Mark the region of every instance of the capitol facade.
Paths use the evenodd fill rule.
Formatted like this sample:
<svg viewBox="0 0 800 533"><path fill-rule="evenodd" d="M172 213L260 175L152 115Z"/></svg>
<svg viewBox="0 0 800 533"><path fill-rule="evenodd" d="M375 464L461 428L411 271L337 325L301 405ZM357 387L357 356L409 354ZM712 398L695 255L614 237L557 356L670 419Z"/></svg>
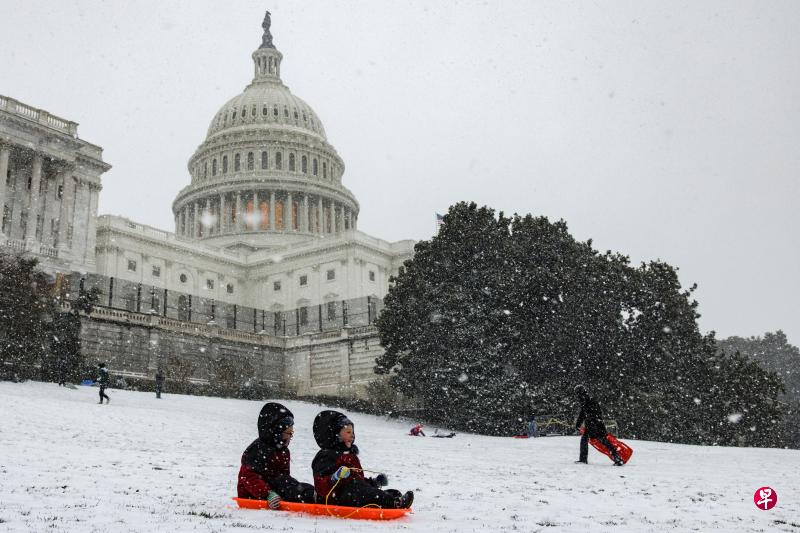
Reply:
<svg viewBox="0 0 800 533"><path fill-rule="evenodd" d="M346 165L327 138L322 121L308 104L291 92L281 79L282 53L273 45L267 11L261 44L252 54L254 78L242 93L228 100L211 119L205 139L188 160L189 182L173 200L174 230L169 232L114 215L96 215L102 174L112 167L102 160L102 149L77 137L77 124L8 97L0 97L0 178L0 203L3 215L0 238L7 248L37 256L46 270L101 289L101 307L91 327L102 337L103 323L132 322L148 329L146 344L166 347L119 358L119 372L146 377L185 349L185 335L204 335L216 342L227 338L230 354L248 353L256 361L281 354L285 361L263 361L262 373L284 373L280 379L272 375L272 382L305 381L291 372L308 373L304 391L312 391L313 348L353 336L349 326L359 325L364 355L359 362L362 382L373 378L364 371L380 352L373 323L392 276L413 253L413 241L387 242L358 231L359 202L343 182ZM322 378L328 390L351 383L352 338L346 355L334 350L333 377ZM213 378L210 365L197 365L199 382ZM93 339L107 349L112 335L106 330L106 340ZM170 339L170 331L184 335L183 341ZM233 341L262 347L232 347ZM339 355L348 369L336 369ZM224 347L213 353L224 358ZM326 333L317 342L310 336ZM305 341L287 338L307 335ZM194 323L193 328L175 324Z"/></svg>

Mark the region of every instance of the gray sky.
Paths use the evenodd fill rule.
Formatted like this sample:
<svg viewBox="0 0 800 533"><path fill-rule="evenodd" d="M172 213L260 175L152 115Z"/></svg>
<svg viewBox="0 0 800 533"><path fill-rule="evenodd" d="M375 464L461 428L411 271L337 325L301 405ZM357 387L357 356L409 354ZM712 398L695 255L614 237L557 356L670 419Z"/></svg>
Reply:
<svg viewBox="0 0 800 533"><path fill-rule="evenodd" d="M594 238L596 247L627 253L635 263L660 258L679 268L684 286L697 282L703 331L716 330L719 337L756 335L783 328L794 345L800 344L800 111L800 1L613 2L287 2L134 1L126 2L0 0L0 93L80 123L79 137L104 147L104 158L115 167L105 175L99 210L172 231L171 201L188 180L186 161L202 141L215 111L250 82L253 71L250 53L260 45L263 10L271 9L275 44L283 53L283 81L316 110L346 165L344 181L361 203L360 229L386 240L431 238L435 213L462 199L503 210L565 219L578 239Z"/></svg>

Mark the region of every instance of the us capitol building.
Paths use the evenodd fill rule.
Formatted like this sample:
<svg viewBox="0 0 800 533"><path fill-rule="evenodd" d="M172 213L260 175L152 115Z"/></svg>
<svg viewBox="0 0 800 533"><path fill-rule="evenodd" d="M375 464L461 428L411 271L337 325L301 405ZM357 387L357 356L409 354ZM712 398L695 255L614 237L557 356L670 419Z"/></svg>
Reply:
<svg viewBox="0 0 800 533"><path fill-rule="evenodd" d="M373 323L389 285L389 279L413 253L413 241L387 242L358 232L359 202L343 184L345 164L328 140L321 120L308 104L292 93L280 76L283 54L273 45L268 11L261 45L252 54L254 78L242 93L228 100L211 119L206 136L188 162L190 181L173 199L174 231L165 231L112 215L96 215L102 174L112 167L102 160L102 149L77 137L77 124L0 95L0 179L0 205L4 205L0 241L8 248L38 257L44 269L58 276L59 283L74 293L78 287L96 286L101 292L100 306L83 322L82 349L87 360L105 360L115 374L148 380L160 368L173 378L204 384L213 381L222 361L235 361L258 380L302 394L359 395L375 377L372 367L381 350Z"/></svg>

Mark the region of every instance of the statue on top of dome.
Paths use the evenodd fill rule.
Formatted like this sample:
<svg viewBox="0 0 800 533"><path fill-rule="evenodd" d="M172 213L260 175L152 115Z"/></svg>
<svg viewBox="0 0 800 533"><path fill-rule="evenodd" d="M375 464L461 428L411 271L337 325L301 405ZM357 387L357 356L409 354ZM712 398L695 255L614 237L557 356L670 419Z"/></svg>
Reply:
<svg viewBox="0 0 800 533"><path fill-rule="evenodd" d="M270 32L271 20L271 15L269 11L266 11L265 17L262 23L262 28L264 29L264 33L262 39L262 45L258 48L275 48L275 47L272 41L272 36Z"/></svg>

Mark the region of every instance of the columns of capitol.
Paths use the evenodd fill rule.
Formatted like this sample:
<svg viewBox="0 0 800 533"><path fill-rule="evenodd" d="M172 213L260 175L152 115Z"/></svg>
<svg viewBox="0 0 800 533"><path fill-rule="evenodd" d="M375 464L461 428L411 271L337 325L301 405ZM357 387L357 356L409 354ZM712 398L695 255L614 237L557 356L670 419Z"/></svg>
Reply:
<svg viewBox="0 0 800 533"><path fill-rule="evenodd" d="M39 201L39 190L41 179L43 159L41 154L35 153L33 157L32 165L31 184L28 209L26 233L25 238L28 240L37 240L38 223L37 216L39 213L38 205Z"/></svg>
<svg viewBox="0 0 800 533"><path fill-rule="evenodd" d="M284 209L285 220L284 225L284 232L289 232L294 229L293 224L293 205L292 194L289 192L287 192Z"/></svg>
<svg viewBox="0 0 800 533"><path fill-rule="evenodd" d="M269 230L274 231L276 230L276 215L275 211L276 205L276 199L274 191L270 191L269 210Z"/></svg>
<svg viewBox="0 0 800 533"><path fill-rule="evenodd" d="M6 180L8 172L8 167L10 155L10 147L6 145L0 145L0 223L2 222L2 218L5 214L5 208L4 210L6 195ZM0 225L0 234L2 234L2 228Z"/></svg>
<svg viewBox="0 0 800 533"><path fill-rule="evenodd" d="M73 215L72 210L74 202L75 183L72 177L72 167L66 167L60 172L59 177L62 184L62 194L59 218L58 244L59 254L69 248L68 238L68 231L73 219Z"/></svg>

